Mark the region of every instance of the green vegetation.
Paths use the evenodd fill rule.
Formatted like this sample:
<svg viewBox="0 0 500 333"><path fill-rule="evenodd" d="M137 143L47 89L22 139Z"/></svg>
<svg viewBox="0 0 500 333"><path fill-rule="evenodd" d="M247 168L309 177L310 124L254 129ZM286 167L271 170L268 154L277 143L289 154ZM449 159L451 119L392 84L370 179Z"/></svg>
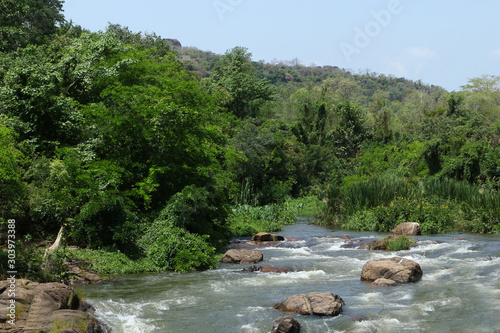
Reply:
<svg viewBox="0 0 500 333"><path fill-rule="evenodd" d="M383 249L390 251L394 251L409 250L411 245L417 242L413 239L406 236L400 236L390 235L381 239L376 242L376 246L380 246Z"/></svg>
<svg viewBox="0 0 500 333"><path fill-rule="evenodd" d="M419 221L425 234L451 231L500 232L500 77L486 76L472 79L461 91L449 93L442 88L369 72L354 73L332 66L317 67L303 66L298 60L268 63L254 61L247 49L238 46L221 56L193 48L173 49L161 36L133 32L117 24L110 24L106 31L92 32L64 20L61 1L0 0L4 14L0 24L0 228L6 228L7 219L16 219L16 240L35 241L34 245L17 243L25 267L19 268L26 276L43 280L66 279L62 265L69 256L92 261L92 269L105 274L167 270L188 271L216 267L218 252L230 237L248 235L262 231L275 231L293 222L298 214L317 215L317 222L355 230L386 231L403 221ZM64 245L78 245L86 250L55 253L49 265L43 265L41 240L53 240L61 226L65 227Z"/></svg>

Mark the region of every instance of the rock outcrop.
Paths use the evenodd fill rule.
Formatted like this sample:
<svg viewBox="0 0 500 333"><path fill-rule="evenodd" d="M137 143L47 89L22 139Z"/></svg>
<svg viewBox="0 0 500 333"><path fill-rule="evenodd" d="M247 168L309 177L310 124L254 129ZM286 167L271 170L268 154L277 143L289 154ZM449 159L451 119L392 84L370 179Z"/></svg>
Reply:
<svg viewBox="0 0 500 333"><path fill-rule="evenodd" d="M67 263L66 267L66 271L68 272L70 279L69 281L71 285L79 285L94 284L102 282L102 278L97 274L89 270L84 268L82 270L82 266L85 266L85 262L82 260L78 260L74 259Z"/></svg>
<svg viewBox="0 0 500 333"><path fill-rule="evenodd" d="M73 289L61 283L40 283L27 280L18 280L14 282L15 289L10 280L0 282L0 307L9 310L0 312L0 331L13 333L24 332L36 332L40 333L51 332L95 333L110 332L109 328L104 324L96 320L93 316L94 308L88 304L81 301Z"/></svg>
<svg viewBox="0 0 500 333"><path fill-rule="evenodd" d="M221 260L222 263L227 263L250 264L254 264L259 262L263 260L263 253L259 251L254 250L240 249L229 249L223 256Z"/></svg>
<svg viewBox="0 0 500 333"><path fill-rule="evenodd" d="M419 223L413 222L405 222L398 225L393 229L390 232L396 235L405 235L410 236L421 235L421 229Z"/></svg>
<svg viewBox="0 0 500 333"><path fill-rule="evenodd" d="M290 316L286 316L278 318L277 318L274 323L271 333L300 333L300 331L301 327L299 322L294 318Z"/></svg>
<svg viewBox="0 0 500 333"><path fill-rule="evenodd" d="M374 260L369 261L363 266L361 276L361 281L375 281L381 278L391 280L397 283L401 283L416 282L420 280L423 274L423 273L419 264L413 261L399 257L393 257L393 258Z"/></svg>
<svg viewBox="0 0 500 333"><path fill-rule="evenodd" d="M307 294L301 294L288 297L276 304L273 308L282 311L296 313L304 315L333 316L337 316L342 312L342 308L345 303L339 296L330 292L312 292Z"/></svg>
<svg viewBox="0 0 500 333"><path fill-rule="evenodd" d="M164 39L169 43L169 45L175 48L181 49L182 47L182 45L179 40L175 39L167 38L168 39Z"/></svg>

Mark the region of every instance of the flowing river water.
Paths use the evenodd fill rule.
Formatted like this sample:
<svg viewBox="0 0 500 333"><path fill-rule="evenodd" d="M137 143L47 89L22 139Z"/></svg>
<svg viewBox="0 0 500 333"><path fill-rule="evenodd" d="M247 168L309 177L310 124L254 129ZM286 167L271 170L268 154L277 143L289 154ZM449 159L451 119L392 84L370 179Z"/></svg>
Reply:
<svg viewBox="0 0 500 333"><path fill-rule="evenodd" d="M82 287L87 300L96 307L96 315L111 326L115 333L175 332L212 333L252 332L259 333L270 332L275 319L286 314L273 309L273 305L288 296L316 291L337 293L346 303L339 317L326 317L293 315L301 324L303 332L500 332L500 235L452 234L414 237L419 245L407 251L389 252L342 248L346 241L339 238L327 238L333 235L348 235L354 239L378 239L385 235L372 233L346 232L309 224L299 219L295 225L287 226L279 235L302 238L300 241L287 241L279 247L259 248L264 254L264 260L260 265L288 266L297 271L286 273L241 273L242 265L222 264L216 270L188 273L170 272L122 276L118 281ZM366 261L399 256L418 262L423 270L422 280L416 283L383 288L370 286L367 282L360 281L361 270Z"/></svg>

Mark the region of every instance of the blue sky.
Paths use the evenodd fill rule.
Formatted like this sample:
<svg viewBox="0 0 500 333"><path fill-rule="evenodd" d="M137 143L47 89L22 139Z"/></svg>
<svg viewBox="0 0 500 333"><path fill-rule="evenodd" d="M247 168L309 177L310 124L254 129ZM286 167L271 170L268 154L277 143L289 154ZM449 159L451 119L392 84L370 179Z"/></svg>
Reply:
<svg viewBox="0 0 500 333"><path fill-rule="evenodd" d="M254 60L291 60L297 57L303 65L330 65L348 69L354 72L367 71L402 77L444 87L448 90L459 90L469 79L486 75L500 75L500 0L473 1L459 0L360 0L356 1L318 0L307 1L301 0L202 0L180 1L156 0L66 0L64 7L66 19L93 31L104 30L109 22L127 26L134 32L153 32L165 38L176 38L185 46L191 46L221 54L236 46L247 47Z"/></svg>

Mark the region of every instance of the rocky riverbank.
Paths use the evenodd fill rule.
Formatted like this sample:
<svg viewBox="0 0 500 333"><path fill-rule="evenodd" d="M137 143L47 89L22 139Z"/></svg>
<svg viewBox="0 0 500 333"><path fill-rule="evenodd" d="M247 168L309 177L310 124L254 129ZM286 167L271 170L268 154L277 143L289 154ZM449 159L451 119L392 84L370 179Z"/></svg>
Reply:
<svg viewBox="0 0 500 333"><path fill-rule="evenodd" d="M61 283L40 283L21 279L19 280L5 280L0 282L0 307L8 311L0 311L0 331L11 333L50 333L61 333L65 332L80 333L106 333L111 331L109 327L94 317L94 308L89 304L83 301L77 293L70 287Z"/></svg>

